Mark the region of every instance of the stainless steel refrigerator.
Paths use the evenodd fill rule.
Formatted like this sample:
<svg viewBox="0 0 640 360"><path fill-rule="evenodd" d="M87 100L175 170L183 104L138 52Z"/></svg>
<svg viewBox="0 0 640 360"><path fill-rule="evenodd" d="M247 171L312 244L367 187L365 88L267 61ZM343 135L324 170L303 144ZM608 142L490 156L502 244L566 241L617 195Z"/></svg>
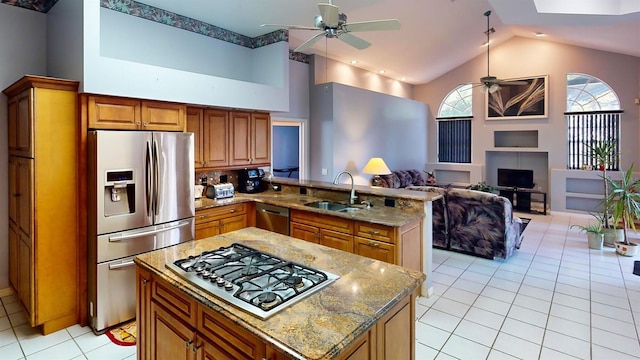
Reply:
<svg viewBox="0 0 640 360"><path fill-rule="evenodd" d="M113 326L135 318L136 298L136 283L133 259L137 254L173 245L194 239L194 138L193 133L128 131L98 131L88 132L88 246L88 308L90 324L95 333L100 333Z"/></svg>

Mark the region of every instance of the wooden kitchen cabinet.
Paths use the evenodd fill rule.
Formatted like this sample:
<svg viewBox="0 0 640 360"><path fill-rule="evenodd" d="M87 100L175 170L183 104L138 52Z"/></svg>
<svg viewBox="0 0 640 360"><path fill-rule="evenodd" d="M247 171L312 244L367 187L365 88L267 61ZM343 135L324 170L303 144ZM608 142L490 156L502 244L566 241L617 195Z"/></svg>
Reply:
<svg viewBox="0 0 640 360"><path fill-rule="evenodd" d="M197 240L247 227L249 223L248 214L248 205L245 203L236 204L210 208L196 211L195 220L195 239Z"/></svg>
<svg viewBox="0 0 640 360"><path fill-rule="evenodd" d="M421 221L417 220L399 227L394 227L371 223L366 222L356 221L354 225L354 233L355 253L365 256L395 264L420 271L422 260L420 248L421 244Z"/></svg>
<svg viewBox="0 0 640 360"><path fill-rule="evenodd" d="M41 326L42 333L47 334L77 323L80 318L77 252L79 244L79 204L78 189L83 178L78 170L78 163L81 156L76 142L80 136L77 112L77 94L78 82L37 76L25 76L2 92L7 96L10 128L9 135L9 202L10 254L9 261L10 281L27 315L30 326Z"/></svg>
<svg viewBox="0 0 640 360"><path fill-rule="evenodd" d="M195 168L208 168L225 167L229 165L228 144L229 114L227 111L189 107L187 110L187 132L193 132L195 139L194 145L195 159Z"/></svg>
<svg viewBox="0 0 640 360"><path fill-rule="evenodd" d="M319 214L310 212L291 209L290 216L290 236L345 251L350 252L354 252L353 235L353 221L337 217Z"/></svg>
<svg viewBox="0 0 640 360"><path fill-rule="evenodd" d="M186 119L186 104L156 101L85 94L81 96L82 107L86 110L87 125L89 129L137 130L162 131L183 131Z"/></svg>
<svg viewBox="0 0 640 360"><path fill-rule="evenodd" d="M267 344L254 335L236 325L230 320L216 312L198 303L171 285L137 266L137 294L149 294L138 296L137 319L140 333L137 351L137 359L186 359L247 360L277 360L285 358L272 349L267 358Z"/></svg>
<svg viewBox="0 0 640 360"><path fill-rule="evenodd" d="M234 166L244 166L249 165L253 166L270 165L270 144L271 136L270 132L271 128L269 114L261 113L239 112L230 112L230 141L230 161L229 165Z"/></svg>

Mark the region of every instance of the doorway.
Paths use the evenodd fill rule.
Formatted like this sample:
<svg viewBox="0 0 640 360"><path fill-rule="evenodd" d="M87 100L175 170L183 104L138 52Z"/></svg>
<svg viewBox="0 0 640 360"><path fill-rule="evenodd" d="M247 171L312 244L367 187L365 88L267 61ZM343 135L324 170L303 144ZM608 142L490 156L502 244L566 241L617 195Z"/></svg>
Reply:
<svg viewBox="0 0 640 360"><path fill-rule="evenodd" d="M300 179L305 179L307 172L305 166L307 162L305 159L306 155L305 146L305 128L306 120L281 118L277 119L274 118L272 124L272 176L277 177Z"/></svg>

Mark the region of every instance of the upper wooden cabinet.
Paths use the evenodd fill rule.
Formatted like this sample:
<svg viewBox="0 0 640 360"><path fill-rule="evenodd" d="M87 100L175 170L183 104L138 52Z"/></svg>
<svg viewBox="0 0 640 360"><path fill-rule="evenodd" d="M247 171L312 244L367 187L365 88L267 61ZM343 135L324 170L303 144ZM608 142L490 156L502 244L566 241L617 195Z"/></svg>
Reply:
<svg viewBox="0 0 640 360"><path fill-rule="evenodd" d="M194 132L194 138L195 168L225 167L229 165L228 148L228 138L229 116L227 111L212 109L206 109L189 107L187 110L187 132Z"/></svg>
<svg viewBox="0 0 640 360"><path fill-rule="evenodd" d="M270 158L271 124L269 114L263 113L241 112L230 112L225 110L195 107L188 107L187 112L187 131L195 133L195 168L240 168L248 166L270 166Z"/></svg>
<svg viewBox="0 0 640 360"><path fill-rule="evenodd" d="M9 232L9 279L26 313L30 326L42 325L42 333L50 333L77 323L80 316L78 279L81 271L77 263L78 249L80 245L78 220L80 212L78 205L80 201L78 190L82 182L82 173L77 169L81 157L77 141L80 136L77 112L77 92L78 82L37 76L25 76L2 92L8 97L9 129Z"/></svg>
<svg viewBox="0 0 640 360"><path fill-rule="evenodd" d="M186 112L186 105L184 104L156 101L93 95L84 94L81 98L83 108L86 108L87 125L89 129L141 130L166 131L184 131Z"/></svg>
<svg viewBox="0 0 640 360"><path fill-rule="evenodd" d="M261 113L237 112L231 112L230 123L230 165L235 166L242 165L244 166L249 165L253 166L266 165L270 165L270 128L271 130L269 114Z"/></svg>

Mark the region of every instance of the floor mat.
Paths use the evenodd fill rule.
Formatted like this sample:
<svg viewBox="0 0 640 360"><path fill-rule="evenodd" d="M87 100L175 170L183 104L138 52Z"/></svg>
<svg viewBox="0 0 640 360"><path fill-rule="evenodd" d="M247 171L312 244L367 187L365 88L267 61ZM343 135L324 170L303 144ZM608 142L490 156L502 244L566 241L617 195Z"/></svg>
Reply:
<svg viewBox="0 0 640 360"><path fill-rule="evenodd" d="M121 346L136 346L136 342L137 328L135 320L114 328L106 332L107 337L114 343Z"/></svg>

